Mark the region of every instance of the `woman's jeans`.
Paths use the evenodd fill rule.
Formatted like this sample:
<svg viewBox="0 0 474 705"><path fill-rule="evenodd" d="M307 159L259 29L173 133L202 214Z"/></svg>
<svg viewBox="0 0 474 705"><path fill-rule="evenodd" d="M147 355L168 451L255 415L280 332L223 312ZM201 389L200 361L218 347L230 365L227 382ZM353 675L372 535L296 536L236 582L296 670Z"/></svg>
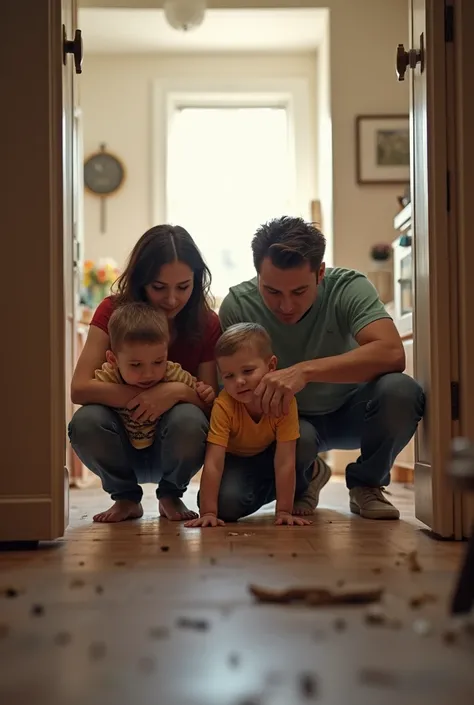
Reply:
<svg viewBox="0 0 474 705"><path fill-rule="evenodd" d="M140 503L143 492L139 483L158 483L157 497L182 497L191 479L203 466L209 422L204 413L195 405L184 403L175 406L163 415L157 423L156 434L153 445L146 449L138 450L131 445L120 417L113 409L100 405L85 405L75 413L69 425L69 438L74 451L83 463L101 479L103 489L115 500L129 500Z"/></svg>

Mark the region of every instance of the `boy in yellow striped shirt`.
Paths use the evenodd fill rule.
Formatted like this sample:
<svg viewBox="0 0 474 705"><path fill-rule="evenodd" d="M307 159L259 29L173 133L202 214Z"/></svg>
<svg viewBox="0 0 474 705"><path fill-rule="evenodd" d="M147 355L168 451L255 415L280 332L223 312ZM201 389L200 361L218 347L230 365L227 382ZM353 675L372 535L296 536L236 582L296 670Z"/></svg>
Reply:
<svg viewBox="0 0 474 705"><path fill-rule="evenodd" d="M101 368L95 371L95 379L104 382L129 385L143 389L147 389L164 382L181 382L194 389L205 402L209 403L212 389L195 378L178 364L167 360L169 337L168 323L165 315L146 304L134 302L118 307L113 313L109 321L108 328L111 349L106 352L106 361ZM136 421L132 418L133 410L124 409L116 409L122 419L131 444L137 449L143 449L152 445L155 437L156 420Z"/></svg>

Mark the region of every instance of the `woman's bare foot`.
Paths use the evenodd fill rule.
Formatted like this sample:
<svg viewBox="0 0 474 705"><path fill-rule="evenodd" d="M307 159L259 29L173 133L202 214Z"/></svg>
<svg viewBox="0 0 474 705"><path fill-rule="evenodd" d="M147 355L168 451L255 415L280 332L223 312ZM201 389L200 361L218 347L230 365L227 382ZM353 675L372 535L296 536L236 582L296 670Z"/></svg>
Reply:
<svg viewBox="0 0 474 705"><path fill-rule="evenodd" d="M164 497L159 500L159 508L160 516L166 518L171 521L179 521L195 519L199 516L196 512L189 510L180 498L172 497Z"/></svg>
<svg viewBox="0 0 474 705"><path fill-rule="evenodd" d="M114 523L133 519L137 519L143 516L143 509L141 503L137 503L129 500L117 500L111 508L94 516L92 521L102 523Z"/></svg>

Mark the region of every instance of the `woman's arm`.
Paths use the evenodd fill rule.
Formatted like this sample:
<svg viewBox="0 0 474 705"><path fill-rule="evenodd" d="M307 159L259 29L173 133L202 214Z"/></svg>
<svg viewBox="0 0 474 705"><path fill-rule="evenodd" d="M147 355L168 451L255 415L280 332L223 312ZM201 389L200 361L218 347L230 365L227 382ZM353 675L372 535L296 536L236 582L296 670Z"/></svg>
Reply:
<svg viewBox="0 0 474 705"><path fill-rule="evenodd" d="M100 404L117 408L125 407L141 390L132 386L101 382L94 379L95 370L100 368L106 359L106 352L109 347L109 336L97 326L90 326L86 342L75 368L71 384L71 401L75 404L81 405L88 404Z"/></svg>

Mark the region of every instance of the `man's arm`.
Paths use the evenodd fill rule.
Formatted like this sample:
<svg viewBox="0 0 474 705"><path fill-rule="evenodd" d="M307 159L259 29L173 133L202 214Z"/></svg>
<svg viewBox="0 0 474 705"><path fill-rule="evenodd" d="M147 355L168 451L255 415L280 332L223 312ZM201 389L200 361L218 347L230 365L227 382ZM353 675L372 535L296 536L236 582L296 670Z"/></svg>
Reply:
<svg viewBox="0 0 474 705"><path fill-rule="evenodd" d="M277 416L288 413L290 403L293 396L302 390L310 382L345 384L349 383L358 384L368 382L383 374L394 372L403 372L405 368L405 355L403 345L397 330L391 319L385 318L373 322L363 328L355 337L360 347L343 354L301 362L285 369L272 372L266 375L256 390L256 395L261 397L264 412Z"/></svg>
<svg viewBox="0 0 474 705"><path fill-rule="evenodd" d="M373 322L364 327L355 337L359 347L344 354L302 362L295 365L302 373L304 380L304 386L309 382L348 383L365 383L383 374L394 372L403 372L406 364L404 348L399 334L392 320L385 318Z"/></svg>

